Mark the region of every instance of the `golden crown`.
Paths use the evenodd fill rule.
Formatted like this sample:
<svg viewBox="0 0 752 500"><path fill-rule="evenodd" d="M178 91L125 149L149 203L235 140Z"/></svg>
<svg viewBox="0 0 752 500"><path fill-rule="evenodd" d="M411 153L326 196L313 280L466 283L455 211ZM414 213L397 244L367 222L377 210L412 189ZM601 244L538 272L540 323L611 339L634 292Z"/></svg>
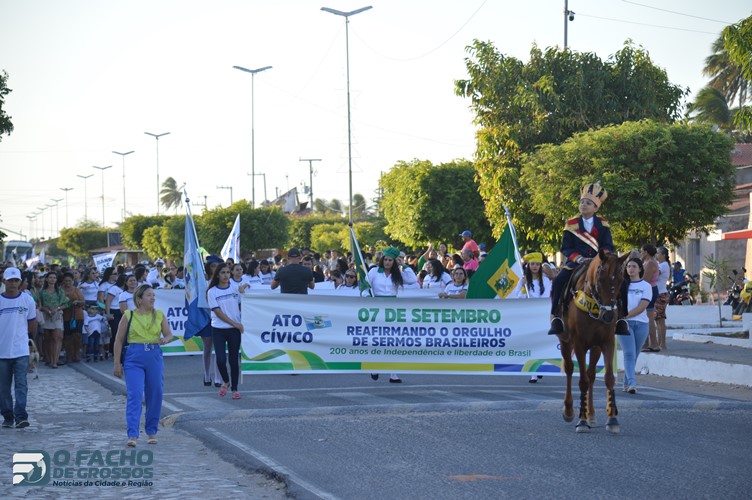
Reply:
<svg viewBox="0 0 752 500"><path fill-rule="evenodd" d="M608 195L605 189L601 187L600 182L596 181L595 183L588 184L584 186L581 191L581 195L580 199L588 199L594 203L599 209L602 203L602 202L606 200Z"/></svg>

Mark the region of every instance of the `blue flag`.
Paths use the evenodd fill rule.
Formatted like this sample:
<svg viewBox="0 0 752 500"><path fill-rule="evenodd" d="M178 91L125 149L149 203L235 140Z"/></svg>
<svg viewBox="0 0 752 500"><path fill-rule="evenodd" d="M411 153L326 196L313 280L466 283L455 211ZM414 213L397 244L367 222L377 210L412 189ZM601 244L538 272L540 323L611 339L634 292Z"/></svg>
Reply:
<svg viewBox="0 0 752 500"><path fill-rule="evenodd" d="M184 246L184 274L186 298L185 300L188 316L185 326L184 341L200 334L205 329L210 327L210 313L206 296L207 288L203 260L199 251L199 244L192 216L187 191L185 195L186 212Z"/></svg>

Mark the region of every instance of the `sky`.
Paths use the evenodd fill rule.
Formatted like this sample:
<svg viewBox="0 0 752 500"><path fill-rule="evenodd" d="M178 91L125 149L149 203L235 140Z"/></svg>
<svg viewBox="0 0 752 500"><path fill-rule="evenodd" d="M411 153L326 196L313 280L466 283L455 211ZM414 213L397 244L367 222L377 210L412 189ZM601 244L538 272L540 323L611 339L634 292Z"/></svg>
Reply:
<svg viewBox="0 0 752 500"><path fill-rule="evenodd" d="M168 176L186 187L195 212L252 196L250 171L255 163L255 205L297 186L301 201L308 200L303 187L309 184L309 158L314 158L313 197L349 202L345 19L321 10L324 6L345 12L372 5L373 9L349 17L350 94L353 192L374 199L380 175L400 161L425 160L438 164L461 158L472 159L475 148L475 128L469 100L454 95L454 80L466 78L466 47L476 39L493 42L500 52L526 61L533 43L542 48L564 45L564 0L276 0L225 0L217 2L185 0L0 0L0 71L7 70L9 93L4 106L16 129L0 143L0 226L11 239L48 238L88 217L110 228L122 219L124 204L127 215L156 214L158 207L157 159L160 185ZM752 14L750 0L568 0L575 17L568 25L569 49L595 53L604 60L621 48L627 38L648 50L654 63L665 69L671 82L696 92L708 81L702 74L704 60L722 28ZM237 65L252 69L273 66L255 77L232 68ZM144 132L169 133L158 141ZM131 152L125 160L111 151Z"/></svg>

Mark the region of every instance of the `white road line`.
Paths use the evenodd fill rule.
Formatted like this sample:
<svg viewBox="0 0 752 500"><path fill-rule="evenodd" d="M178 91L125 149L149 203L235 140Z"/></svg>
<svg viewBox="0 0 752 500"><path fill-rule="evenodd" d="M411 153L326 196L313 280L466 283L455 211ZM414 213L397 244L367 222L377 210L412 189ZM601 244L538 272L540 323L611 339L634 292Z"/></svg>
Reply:
<svg viewBox="0 0 752 500"><path fill-rule="evenodd" d="M320 489L299 476L291 470L275 461L271 458L253 449L242 443L223 434L214 428L209 427L205 429L210 432L220 439L234 446L267 466L276 472L287 477L299 486L322 499L333 500L337 500L337 497Z"/></svg>

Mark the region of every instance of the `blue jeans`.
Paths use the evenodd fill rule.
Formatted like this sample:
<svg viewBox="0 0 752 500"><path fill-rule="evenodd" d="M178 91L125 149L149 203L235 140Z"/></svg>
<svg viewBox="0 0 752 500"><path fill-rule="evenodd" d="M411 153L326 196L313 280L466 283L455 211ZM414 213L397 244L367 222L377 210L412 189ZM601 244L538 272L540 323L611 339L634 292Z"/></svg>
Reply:
<svg viewBox="0 0 752 500"><path fill-rule="evenodd" d="M129 344L127 348L123 366L127 392L126 414L127 434L129 438L139 438L139 433L142 403L142 395L146 403L145 430L147 435L157 435L162 403L163 389L163 360L161 347L157 344Z"/></svg>
<svg viewBox="0 0 752 500"><path fill-rule="evenodd" d="M212 338L216 356L216 363L222 377L224 383L228 383L228 378L231 384L230 391L237 391L238 387L239 373L239 353L241 341L241 334L239 330L234 328L225 329L212 327ZM230 377L228 377L225 349L226 345L228 350L230 369Z"/></svg>
<svg viewBox="0 0 752 500"><path fill-rule="evenodd" d="M99 343L100 337L100 332L96 331L88 335L87 342L86 341L87 349L87 356L98 356Z"/></svg>
<svg viewBox="0 0 752 500"><path fill-rule="evenodd" d="M28 390L27 381L27 373L29 366L29 355L16 358L8 359L0 359L0 412L5 421L13 421L17 422L28 419L28 415L26 411L27 395ZM15 406L11 390L11 386L12 382L14 386L15 400Z"/></svg>
<svg viewBox="0 0 752 500"><path fill-rule="evenodd" d="M624 387L632 387L636 386L636 380L635 376L636 362L642 347L649 333L647 322L642 322L631 320L626 320L629 326L630 336L617 336L620 345L623 352L624 364Z"/></svg>

